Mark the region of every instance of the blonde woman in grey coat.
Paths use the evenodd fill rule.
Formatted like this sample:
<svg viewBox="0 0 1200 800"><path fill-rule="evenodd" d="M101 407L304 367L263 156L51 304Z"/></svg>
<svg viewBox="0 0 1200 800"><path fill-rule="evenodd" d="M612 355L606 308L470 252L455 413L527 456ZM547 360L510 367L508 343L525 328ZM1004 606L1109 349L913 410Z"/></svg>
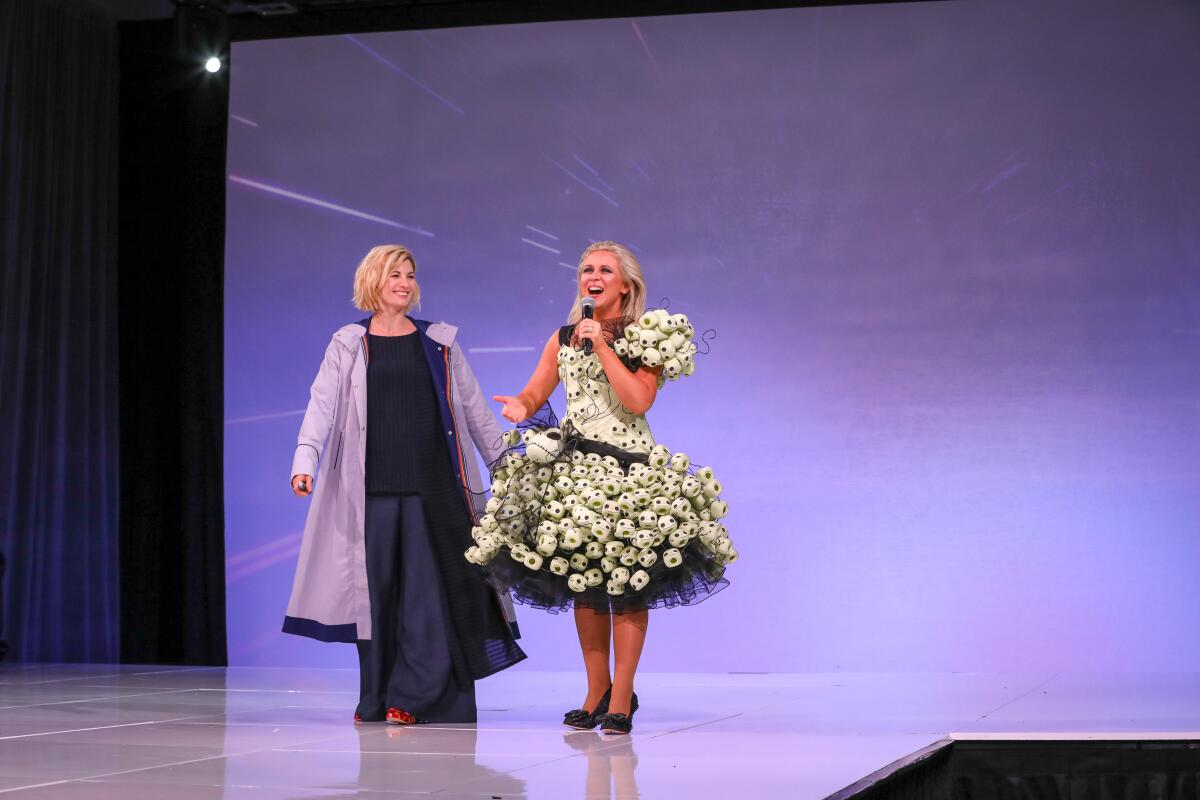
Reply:
<svg viewBox="0 0 1200 800"><path fill-rule="evenodd" d="M370 316L335 331L313 385L293 460L291 484L296 496L312 498L283 631L324 641L356 643L360 662L360 697L354 720L395 722L476 722L474 681L516 664L526 656L515 642L516 628L509 600L501 601L486 582L481 568L464 562L460 554L471 543L470 528L479 510L482 483L468 439L490 465L502 450L501 431L460 348L455 343L456 327L409 317L420 298L414 254L398 244L374 247L358 267L354 281L354 304Z"/></svg>

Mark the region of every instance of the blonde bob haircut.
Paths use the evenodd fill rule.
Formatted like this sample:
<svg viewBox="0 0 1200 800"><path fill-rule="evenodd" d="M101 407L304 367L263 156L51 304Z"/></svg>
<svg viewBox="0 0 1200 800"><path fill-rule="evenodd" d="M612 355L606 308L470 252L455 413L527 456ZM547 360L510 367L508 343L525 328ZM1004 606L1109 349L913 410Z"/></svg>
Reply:
<svg viewBox="0 0 1200 800"><path fill-rule="evenodd" d="M645 311L646 286L641 266L634 254L626 247L613 241L600 241L594 243L584 250L580 257L577 269L577 284L587 258L592 254L598 252L608 252L616 258L620 271L629 291L622 297L621 308L622 323L626 324L641 317ZM581 296L577 296L568 316L568 324L575 324L582 319Z"/></svg>
<svg viewBox="0 0 1200 800"><path fill-rule="evenodd" d="M375 313L382 307L381 292L391 271L399 266L404 261L408 261L412 266L415 276L416 268L415 259L409 249L401 245L390 244L376 246L369 251L357 268L354 279L353 303L358 310ZM420 309L420 288L415 279L412 295L406 311L415 308Z"/></svg>

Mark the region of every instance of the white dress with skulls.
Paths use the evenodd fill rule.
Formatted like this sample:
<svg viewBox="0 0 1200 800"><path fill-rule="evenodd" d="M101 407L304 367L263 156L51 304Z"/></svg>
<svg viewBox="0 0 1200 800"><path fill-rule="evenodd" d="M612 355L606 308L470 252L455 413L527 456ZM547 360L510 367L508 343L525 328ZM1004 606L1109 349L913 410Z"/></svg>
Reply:
<svg viewBox="0 0 1200 800"><path fill-rule="evenodd" d="M465 558L486 568L496 586L510 591L517 602L557 612L576 605L617 612L697 603L728 585L724 568L738 559L723 520L729 509L719 496L723 488L710 467L692 467L689 457L656 444L644 416L628 411L617 398L595 354L588 357L572 345L570 325L559 332L558 372L567 394L567 411L561 427L550 422L505 434L510 449L493 468L492 496L472 532L475 541ZM693 328L684 315L669 315L662 309L651 311L615 334L611 345L627 368L660 367L659 386L694 372Z"/></svg>

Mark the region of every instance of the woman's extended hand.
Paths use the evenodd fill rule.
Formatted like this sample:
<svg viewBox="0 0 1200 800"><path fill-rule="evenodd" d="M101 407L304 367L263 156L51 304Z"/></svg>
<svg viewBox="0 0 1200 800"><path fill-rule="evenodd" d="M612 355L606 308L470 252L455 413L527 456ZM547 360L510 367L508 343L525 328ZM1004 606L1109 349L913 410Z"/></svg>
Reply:
<svg viewBox="0 0 1200 800"><path fill-rule="evenodd" d="M313 493L314 485L314 481L313 476L302 474L294 475L291 482L292 490L297 497L305 497Z"/></svg>
<svg viewBox="0 0 1200 800"><path fill-rule="evenodd" d="M514 423L518 423L528 418L529 412L524 402L519 397L501 396L493 396L493 400L503 404L501 411L501 415L510 422Z"/></svg>

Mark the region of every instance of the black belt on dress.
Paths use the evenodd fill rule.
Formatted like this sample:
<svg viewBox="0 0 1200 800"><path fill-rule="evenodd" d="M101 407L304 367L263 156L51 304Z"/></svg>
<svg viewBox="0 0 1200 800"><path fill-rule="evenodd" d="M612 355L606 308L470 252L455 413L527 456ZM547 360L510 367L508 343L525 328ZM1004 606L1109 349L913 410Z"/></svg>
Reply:
<svg viewBox="0 0 1200 800"><path fill-rule="evenodd" d="M575 449L586 454L595 454L602 457L610 456L616 459L626 471L633 463L648 463L648 454L630 452L609 444L599 441L576 436L568 436L566 450Z"/></svg>

